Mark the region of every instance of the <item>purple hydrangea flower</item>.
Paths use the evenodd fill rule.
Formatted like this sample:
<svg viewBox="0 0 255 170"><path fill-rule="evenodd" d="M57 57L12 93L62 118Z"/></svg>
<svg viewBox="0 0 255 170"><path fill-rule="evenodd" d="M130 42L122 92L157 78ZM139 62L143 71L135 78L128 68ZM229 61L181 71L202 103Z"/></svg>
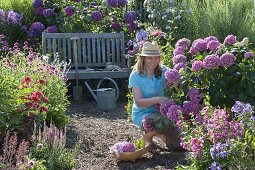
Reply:
<svg viewBox="0 0 255 170"><path fill-rule="evenodd" d="M114 22L111 24L111 28L116 31L119 31L121 27L122 26L118 23Z"/></svg>
<svg viewBox="0 0 255 170"><path fill-rule="evenodd" d="M23 15L21 14L19 14L11 10L9 11L8 12L7 19L8 23L21 26L22 24Z"/></svg>
<svg viewBox="0 0 255 170"><path fill-rule="evenodd" d="M191 47L189 51L189 53L192 55L194 55L199 51L197 50L193 47Z"/></svg>
<svg viewBox="0 0 255 170"><path fill-rule="evenodd" d="M253 58L254 56L255 55L251 52L247 52L244 54L244 58L249 59L249 58Z"/></svg>
<svg viewBox="0 0 255 170"><path fill-rule="evenodd" d="M174 69L175 69L179 71L181 69L186 67L187 66L183 63L182 62L178 63L174 65Z"/></svg>
<svg viewBox="0 0 255 170"><path fill-rule="evenodd" d="M127 152L134 152L136 150L134 144L130 142L124 141L125 142L120 142L115 144L111 147L108 149L110 149L110 153L115 154L118 158L120 155L120 153Z"/></svg>
<svg viewBox="0 0 255 170"><path fill-rule="evenodd" d="M234 63L236 59L236 57L231 53L227 53L229 52L225 53L220 57L220 59L221 65L227 68L234 64Z"/></svg>
<svg viewBox="0 0 255 170"><path fill-rule="evenodd" d="M173 60L174 64L181 63L185 63L187 59L186 56L182 55L177 55L173 57Z"/></svg>
<svg viewBox="0 0 255 170"><path fill-rule="evenodd" d="M172 105L176 105L176 103L172 100L168 100L166 101L160 105L160 112L161 114L166 116L166 115L168 111L168 107L169 109Z"/></svg>
<svg viewBox="0 0 255 170"><path fill-rule="evenodd" d="M206 37L204 40L207 44L211 41L220 41L216 38L218 37L212 36L208 36L210 37Z"/></svg>
<svg viewBox="0 0 255 170"><path fill-rule="evenodd" d="M135 31L137 28L137 24L133 22L131 23L129 23L128 26L128 31L131 32Z"/></svg>
<svg viewBox="0 0 255 170"><path fill-rule="evenodd" d="M180 106L176 105L171 105L168 109L167 114L166 112L166 117L170 120L176 122L179 120L179 115L180 115L182 111L180 110L182 110Z"/></svg>
<svg viewBox="0 0 255 170"><path fill-rule="evenodd" d="M47 10L46 8L43 12L44 17L50 17L54 15L55 14L53 9L49 8Z"/></svg>
<svg viewBox="0 0 255 170"><path fill-rule="evenodd" d="M201 106L199 103L191 101L185 101L183 104L182 110L184 114L188 114L192 113L196 114L200 112L199 111Z"/></svg>
<svg viewBox="0 0 255 170"><path fill-rule="evenodd" d="M129 24L134 22L137 18L136 12L134 11L130 11L126 13L125 13L124 17L125 23Z"/></svg>
<svg viewBox="0 0 255 170"><path fill-rule="evenodd" d="M186 47L182 46L177 46L174 50L173 52L174 56L178 55L183 54L186 49Z"/></svg>
<svg viewBox="0 0 255 170"><path fill-rule="evenodd" d="M41 36L41 32L45 29L45 26L40 22L34 22L30 27L28 33L30 37L37 37Z"/></svg>
<svg viewBox="0 0 255 170"><path fill-rule="evenodd" d="M192 64L192 69L190 70L197 72L195 71L199 71L203 69L204 67L204 65L202 61L194 61Z"/></svg>
<svg viewBox="0 0 255 170"><path fill-rule="evenodd" d="M236 38L237 37L233 35L229 35L225 38L224 43L225 44L230 44L231 45L236 43L237 42Z"/></svg>
<svg viewBox="0 0 255 170"><path fill-rule="evenodd" d="M151 121L150 118L146 117L142 120L144 130L147 131L154 131L155 129L155 125L154 125L149 121Z"/></svg>
<svg viewBox="0 0 255 170"><path fill-rule="evenodd" d="M173 69L169 69L165 72L165 76L167 80L168 84L178 85L180 81L181 76L179 72L177 70Z"/></svg>
<svg viewBox="0 0 255 170"><path fill-rule="evenodd" d="M118 7L118 0L107 0L108 5L114 8L117 7Z"/></svg>
<svg viewBox="0 0 255 170"><path fill-rule="evenodd" d="M136 41L138 42L142 41L147 40L147 32L145 30L141 29L136 35Z"/></svg>
<svg viewBox="0 0 255 170"><path fill-rule="evenodd" d="M123 7L127 4L127 0L118 0L118 5L119 7Z"/></svg>
<svg viewBox="0 0 255 170"><path fill-rule="evenodd" d="M208 69L213 69L218 67L219 65L220 67L221 62L220 58L216 55L208 55L208 57L207 55L203 61L204 67Z"/></svg>
<svg viewBox="0 0 255 170"><path fill-rule="evenodd" d="M74 13L74 7L72 6L68 6L64 8L64 10L67 16L69 16L69 17L73 15Z"/></svg>
<svg viewBox="0 0 255 170"><path fill-rule="evenodd" d="M198 51L202 51L206 50L207 46L207 43L202 39L198 39L196 40L192 43L192 47L196 49Z"/></svg>
<svg viewBox="0 0 255 170"><path fill-rule="evenodd" d="M97 11L93 11L91 14L91 19L95 22L97 22L101 20L102 18L103 17L101 12L96 10Z"/></svg>
<svg viewBox="0 0 255 170"><path fill-rule="evenodd" d="M42 5L42 0L34 0L32 4L32 6L36 8Z"/></svg>
<svg viewBox="0 0 255 170"><path fill-rule="evenodd" d="M189 99L193 102L198 102L196 103L200 102L200 101L203 97L204 96L200 93L199 89L193 88L188 91L188 95Z"/></svg>
<svg viewBox="0 0 255 170"><path fill-rule="evenodd" d="M190 44L191 43L189 39L185 38L181 38L183 39L180 39L176 42L175 47L176 48L180 46L183 47L185 47L185 49L188 48L188 47Z"/></svg>
<svg viewBox="0 0 255 170"><path fill-rule="evenodd" d="M36 14L37 16L42 15L44 10L45 10L44 7L41 6L36 9Z"/></svg>
<svg viewBox="0 0 255 170"><path fill-rule="evenodd" d="M57 33L58 31L57 27L54 25L49 27L45 30L49 33Z"/></svg>
<svg viewBox="0 0 255 170"><path fill-rule="evenodd" d="M213 51L217 49L220 45L219 41L213 40L209 41L207 44L207 48L211 51Z"/></svg>

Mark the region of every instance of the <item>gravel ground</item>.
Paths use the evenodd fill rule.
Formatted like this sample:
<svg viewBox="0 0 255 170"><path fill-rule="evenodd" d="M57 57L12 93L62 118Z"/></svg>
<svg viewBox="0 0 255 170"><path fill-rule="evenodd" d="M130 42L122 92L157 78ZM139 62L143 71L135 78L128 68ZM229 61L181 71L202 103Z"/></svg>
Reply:
<svg viewBox="0 0 255 170"><path fill-rule="evenodd" d="M76 102L72 102L68 109L68 113L71 117L69 127L68 125L67 142L68 147L72 147L76 142L81 141L80 155L78 159L79 163L77 170L113 170L117 169L124 170L140 170L144 169L148 170L157 169L172 169L179 163L184 163L185 154L180 152L172 152L165 150L152 153L146 153L142 158L138 159L134 162L124 162L113 159L109 153L109 147L118 142L124 141L131 137L138 139L141 137L141 132L127 120L127 113L124 107L126 105L126 101L118 101L116 110L106 112L97 110L95 101L92 98L90 101ZM165 146L158 140L158 144L163 147Z"/></svg>

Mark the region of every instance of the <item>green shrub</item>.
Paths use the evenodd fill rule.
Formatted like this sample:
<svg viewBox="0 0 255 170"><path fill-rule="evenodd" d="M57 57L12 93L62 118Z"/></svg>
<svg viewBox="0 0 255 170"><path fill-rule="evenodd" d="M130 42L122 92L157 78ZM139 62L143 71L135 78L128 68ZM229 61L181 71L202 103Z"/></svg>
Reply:
<svg viewBox="0 0 255 170"><path fill-rule="evenodd" d="M237 36L241 38L247 37L251 37L252 43L255 39L253 35L255 34L254 26L255 22L254 20L253 1L251 0L206 0L202 1L194 0L190 0L188 1L184 0L185 4L193 11L189 14L184 15L178 25L178 28L174 34L176 39L179 39L185 37L192 40L202 37L213 35L217 36L222 42L228 34L232 34Z"/></svg>

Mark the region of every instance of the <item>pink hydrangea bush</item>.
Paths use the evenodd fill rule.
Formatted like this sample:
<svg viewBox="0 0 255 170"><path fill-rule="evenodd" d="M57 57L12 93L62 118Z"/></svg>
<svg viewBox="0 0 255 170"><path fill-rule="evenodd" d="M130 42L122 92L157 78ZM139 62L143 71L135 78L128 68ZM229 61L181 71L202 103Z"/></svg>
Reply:
<svg viewBox="0 0 255 170"><path fill-rule="evenodd" d="M168 88L169 88L167 94L180 104L189 106L188 108L195 105L189 102L188 93L192 88L196 88L203 96L200 101L196 101L196 104L207 102L213 106L218 106L222 108L226 107L228 108L232 106L236 100L252 103L250 104L255 105L255 100L253 99L255 96L255 70L254 49L250 48L249 38L245 38L241 41L238 41L237 37L233 35L228 35L222 44L216 36L210 36L203 39L200 38L192 42L185 38L178 40L173 51L172 61L173 65L168 65L171 69L167 71L165 75L167 80Z"/></svg>

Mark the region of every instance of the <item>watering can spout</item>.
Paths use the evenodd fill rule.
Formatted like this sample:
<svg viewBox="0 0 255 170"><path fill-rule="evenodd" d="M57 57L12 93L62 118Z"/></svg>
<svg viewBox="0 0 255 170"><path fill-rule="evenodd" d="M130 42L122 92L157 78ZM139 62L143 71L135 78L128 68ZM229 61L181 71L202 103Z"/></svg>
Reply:
<svg viewBox="0 0 255 170"><path fill-rule="evenodd" d="M86 81L85 80L85 84L94 98L97 102L97 96L96 95L90 87Z"/></svg>

